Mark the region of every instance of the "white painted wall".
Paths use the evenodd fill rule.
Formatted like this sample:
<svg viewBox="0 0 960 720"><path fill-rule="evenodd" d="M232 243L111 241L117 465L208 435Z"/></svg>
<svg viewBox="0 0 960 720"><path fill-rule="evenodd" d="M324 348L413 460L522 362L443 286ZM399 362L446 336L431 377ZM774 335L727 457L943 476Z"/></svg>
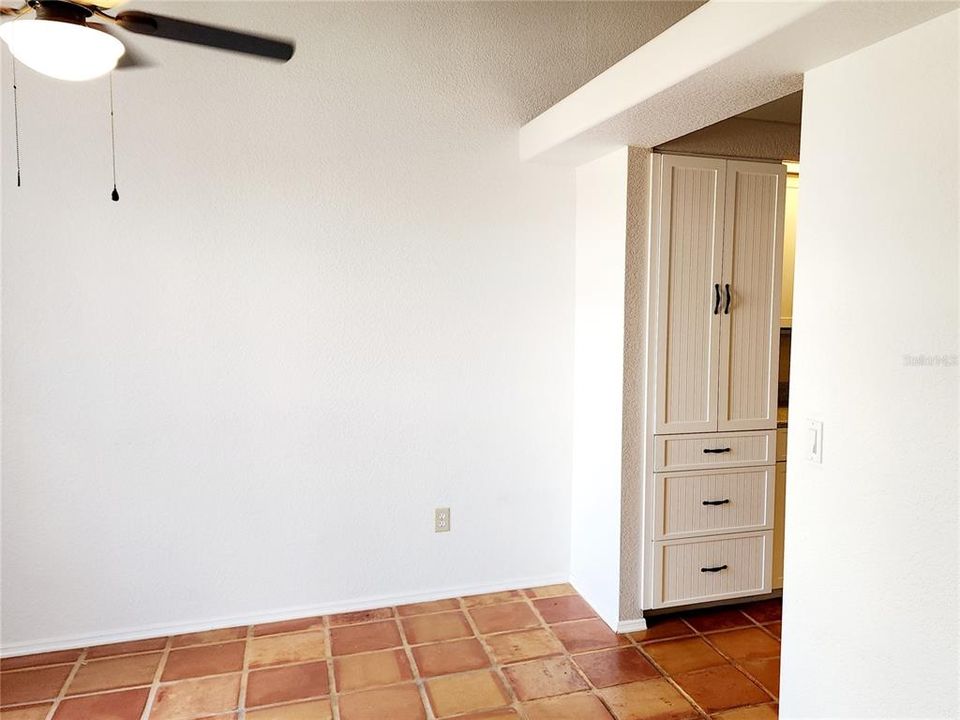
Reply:
<svg viewBox="0 0 960 720"><path fill-rule="evenodd" d="M955 718L958 714L958 366L958 127L958 10L811 72L805 78L802 139L803 199L799 210L792 364L781 704L781 718ZM824 421L823 465L804 461L804 419ZM945 365L912 366L906 356L946 357Z"/></svg>
<svg viewBox="0 0 960 720"><path fill-rule="evenodd" d="M282 67L143 37L135 43L155 66L116 75L119 203L111 204L107 80L70 86L20 71L23 188L14 187L12 110L3 92L3 392L2 643L6 652L284 616L559 579L568 577L573 386L574 172L518 161L516 129L525 121L689 11L690 3L193 3L137 6L299 38L296 58ZM437 505L452 506L452 533L433 535L432 512Z"/></svg>
<svg viewBox="0 0 960 720"><path fill-rule="evenodd" d="M576 278L573 463L571 530L571 580L576 588L610 626L616 628L620 618L620 545L624 338L624 294L627 228L628 148L622 148L576 169Z"/></svg>

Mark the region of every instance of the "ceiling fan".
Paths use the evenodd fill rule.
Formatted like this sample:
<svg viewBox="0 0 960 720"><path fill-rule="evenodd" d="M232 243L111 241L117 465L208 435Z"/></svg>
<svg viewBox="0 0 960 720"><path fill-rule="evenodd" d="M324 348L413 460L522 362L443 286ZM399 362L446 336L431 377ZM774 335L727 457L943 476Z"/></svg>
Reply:
<svg viewBox="0 0 960 720"><path fill-rule="evenodd" d="M134 33L237 52L285 62L293 56L295 46L292 42L134 10L123 11L111 16L106 11L121 4L122 0L28 0L19 8L0 7L0 15L14 17L0 26L0 36L18 61L40 73L59 79L77 81L89 80L103 75L118 67L123 68L140 66L147 64L130 50L113 34L117 28Z"/></svg>

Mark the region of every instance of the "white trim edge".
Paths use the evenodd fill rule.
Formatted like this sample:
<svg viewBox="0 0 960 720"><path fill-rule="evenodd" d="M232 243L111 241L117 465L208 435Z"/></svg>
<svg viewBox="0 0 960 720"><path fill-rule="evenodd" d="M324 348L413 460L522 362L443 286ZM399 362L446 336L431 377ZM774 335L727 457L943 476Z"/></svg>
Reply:
<svg viewBox="0 0 960 720"><path fill-rule="evenodd" d="M72 649L112 643L138 640L245 625L251 625L313 616L357 611L487 593L564 583L570 581L567 575L556 574L497 582L446 588L421 593L375 596L370 596L353 600L298 606L275 610L214 618L181 623L163 623L100 633L94 633L11 643L0 646L0 657L5 658L51 651Z"/></svg>
<svg viewBox="0 0 960 720"><path fill-rule="evenodd" d="M647 625L644 618L639 618L639 619L620 621L617 626L616 631L619 634L643 631L647 629Z"/></svg>

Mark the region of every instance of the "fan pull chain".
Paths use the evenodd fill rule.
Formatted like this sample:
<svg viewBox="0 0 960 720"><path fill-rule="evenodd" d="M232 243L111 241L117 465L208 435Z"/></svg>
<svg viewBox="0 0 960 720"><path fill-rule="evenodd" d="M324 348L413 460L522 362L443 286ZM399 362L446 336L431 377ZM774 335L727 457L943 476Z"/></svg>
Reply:
<svg viewBox="0 0 960 720"><path fill-rule="evenodd" d="M115 202L119 201L119 194L117 189L116 176L116 152L115 133L114 110L113 73L109 72L110 107L111 141L112 168L113 174L113 189L111 195L112 200Z"/></svg>
<svg viewBox="0 0 960 720"><path fill-rule="evenodd" d="M13 78L13 91L14 107L15 129L16 151L17 177L17 186L21 187L21 169L20 146L19 118L18 92L16 74L16 60L12 58Z"/></svg>

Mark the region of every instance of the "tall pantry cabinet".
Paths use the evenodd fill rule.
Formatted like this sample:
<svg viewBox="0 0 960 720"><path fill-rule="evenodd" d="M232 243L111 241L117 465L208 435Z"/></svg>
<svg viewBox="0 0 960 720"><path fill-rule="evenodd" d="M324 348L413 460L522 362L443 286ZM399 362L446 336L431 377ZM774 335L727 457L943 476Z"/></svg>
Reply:
<svg viewBox="0 0 960 720"><path fill-rule="evenodd" d="M649 610L768 593L771 589L775 478L781 265L786 174L783 164L654 154L652 165L652 196L648 326L647 409L644 546L644 607Z"/></svg>

